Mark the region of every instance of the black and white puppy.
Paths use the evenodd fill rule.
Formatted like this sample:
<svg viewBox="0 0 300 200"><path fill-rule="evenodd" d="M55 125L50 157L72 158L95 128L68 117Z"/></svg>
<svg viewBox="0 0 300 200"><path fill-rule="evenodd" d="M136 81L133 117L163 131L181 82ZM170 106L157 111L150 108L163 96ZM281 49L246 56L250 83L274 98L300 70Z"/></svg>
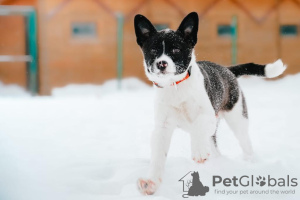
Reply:
<svg viewBox="0 0 300 200"><path fill-rule="evenodd" d="M181 23L177 31L166 29L158 32L148 19L141 15L136 15L134 22L136 36L138 45L141 47L144 58L144 66L147 77L156 85L157 91L155 106L155 126L151 141L151 159L150 172L148 178L138 180L138 187L143 194L153 194L159 186L162 180L162 175L170 143L172 133L176 127L178 127L190 133L192 158L195 162L204 163L212 153L218 153L215 134L218 122L220 118L224 118L235 134L245 155L250 158L253 152L248 133L248 117L246 104L244 96L237 82L237 77L244 75L255 75L270 78L278 76L283 73L286 67L280 59L273 63L265 65L261 65L250 63L234 66L227 68L211 62L205 61L196 62L194 51L194 47L197 43L198 21L198 14L194 12L186 16Z"/></svg>

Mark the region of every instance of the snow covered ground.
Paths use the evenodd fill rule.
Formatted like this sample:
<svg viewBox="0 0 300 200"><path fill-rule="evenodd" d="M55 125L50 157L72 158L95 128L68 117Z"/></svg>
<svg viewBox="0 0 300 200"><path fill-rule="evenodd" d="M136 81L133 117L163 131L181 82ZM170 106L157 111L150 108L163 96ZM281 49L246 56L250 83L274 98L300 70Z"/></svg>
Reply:
<svg viewBox="0 0 300 200"><path fill-rule="evenodd" d="M64 88L54 89L52 97L31 97L21 89L15 86L8 86L0 85L0 200L68 200L149 199L163 200L183 199L182 182L177 181L189 171L198 171L203 184L210 187L210 191L204 196L196 199L300 199L300 187L265 187L228 187L220 186L212 187L212 175L219 175L224 178L244 175L265 176L270 175L275 178L290 176L300 179L300 131L299 127L300 99L300 74L275 81L266 81L260 78L239 79L245 95L249 109L250 127L250 134L256 154L255 162L244 161L241 157L241 151L235 138L225 123L221 123L218 133L220 149L223 155L209 160L204 164L195 164L190 157L190 147L188 134L180 130L175 131L167 161L162 185L154 196L141 196L136 188L136 180L147 175L150 153L149 140L153 124L153 105L154 89L134 79L128 79L124 81L124 89L117 93L115 81L111 81L101 86L87 86L71 85ZM246 194L240 195L239 191L247 190L295 190L295 194ZM237 195L216 194L214 189L238 190Z"/></svg>

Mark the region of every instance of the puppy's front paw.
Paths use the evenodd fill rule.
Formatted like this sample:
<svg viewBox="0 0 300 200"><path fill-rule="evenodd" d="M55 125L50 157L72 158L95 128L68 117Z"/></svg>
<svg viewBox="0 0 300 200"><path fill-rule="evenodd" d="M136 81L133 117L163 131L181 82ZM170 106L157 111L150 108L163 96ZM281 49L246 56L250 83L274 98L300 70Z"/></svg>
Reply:
<svg viewBox="0 0 300 200"><path fill-rule="evenodd" d="M210 149L209 147L205 148L201 148L197 149L192 152L192 157L195 162L200 163L204 163L208 158L211 154Z"/></svg>
<svg viewBox="0 0 300 200"><path fill-rule="evenodd" d="M137 185L139 190L142 194L146 195L150 195L154 194L157 189L158 188L161 181L161 179L160 179L156 181L149 179L144 179L140 178L139 180L138 178Z"/></svg>
<svg viewBox="0 0 300 200"><path fill-rule="evenodd" d="M203 163L207 160L210 155L211 154L207 154L207 156L197 156L193 157L193 160L198 163Z"/></svg>

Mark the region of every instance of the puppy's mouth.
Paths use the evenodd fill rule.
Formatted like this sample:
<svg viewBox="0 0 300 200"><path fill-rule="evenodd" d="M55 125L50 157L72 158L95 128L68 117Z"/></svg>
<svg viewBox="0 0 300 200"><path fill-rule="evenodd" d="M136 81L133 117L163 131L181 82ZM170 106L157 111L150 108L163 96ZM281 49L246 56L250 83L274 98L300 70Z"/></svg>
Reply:
<svg viewBox="0 0 300 200"><path fill-rule="evenodd" d="M171 78L175 77L176 73L172 72L162 71L161 72L149 73L150 76L157 80L158 79L173 79Z"/></svg>
<svg viewBox="0 0 300 200"><path fill-rule="evenodd" d="M168 72L164 71L163 72L153 73L159 76L172 75L176 74L172 72Z"/></svg>
<svg viewBox="0 0 300 200"><path fill-rule="evenodd" d="M151 81L156 85L158 85L160 87L165 87L169 86L174 85L174 83L182 79L184 74L185 73L179 74L177 74L173 72L168 72L164 71L162 72L152 73L148 73L147 78Z"/></svg>
<svg viewBox="0 0 300 200"><path fill-rule="evenodd" d="M150 67L147 68L148 75L158 77L172 76L176 75L176 72L172 72L171 70L171 72L166 70L164 71L160 71L157 69L152 69L152 71Z"/></svg>

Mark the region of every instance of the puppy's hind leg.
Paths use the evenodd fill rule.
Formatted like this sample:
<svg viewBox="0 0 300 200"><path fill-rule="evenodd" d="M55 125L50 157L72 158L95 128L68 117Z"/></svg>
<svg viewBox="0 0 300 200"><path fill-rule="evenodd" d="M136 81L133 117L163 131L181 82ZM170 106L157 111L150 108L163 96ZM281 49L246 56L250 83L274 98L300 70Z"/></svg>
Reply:
<svg viewBox="0 0 300 200"><path fill-rule="evenodd" d="M217 124L215 132L213 136L211 136L211 141L210 139L211 143L212 155L215 156L219 156L220 154L220 153L217 142L217 131L219 123L220 120L218 118L217 123Z"/></svg>
<svg viewBox="0 0 300 200"><path fill-rule="evenodd" d="M224 117L227 123L234 133L243 151L245 158L252 158L253 154L253 150L251 142L249 137L248 130L248 116L246 103L242 92L240 92L240 96L238 101L234 106L232 110L227 112L224 112Z"/></svg>

